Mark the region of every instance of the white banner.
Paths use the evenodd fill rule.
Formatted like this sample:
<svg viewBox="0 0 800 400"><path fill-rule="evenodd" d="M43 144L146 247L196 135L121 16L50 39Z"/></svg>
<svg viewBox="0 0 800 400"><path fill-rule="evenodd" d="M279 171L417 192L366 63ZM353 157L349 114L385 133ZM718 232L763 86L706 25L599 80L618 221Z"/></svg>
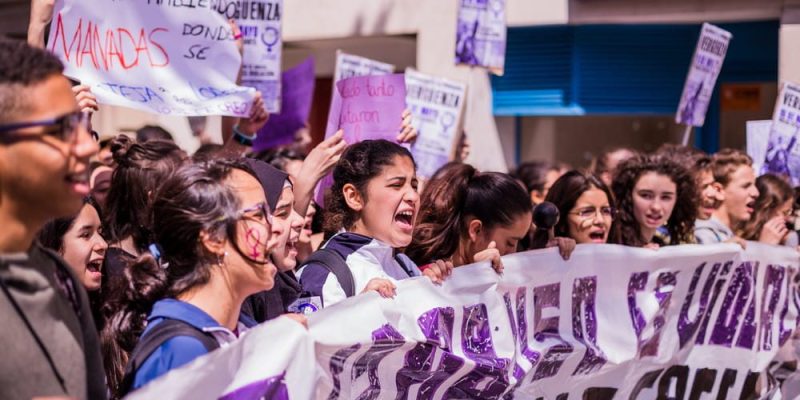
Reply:
<svg viewBox="0 0 800 400"><path fill-rule="evenodd" d="M677 123L699 127L703 126L705 118L718 76L720 72L732 37L731 33L708 23L704 23L696 47L685 83L675 119Z"/></svg>
<svg viewBox="0 0 800 400"><path fill-rule="evenodd" d="M90 86L100 103L127 107L167 115L212 115L247 116L255 90L234 84L242 60L233 41L230 24L213 7L222 3L201 1L202 7L195 3L157 0L139 1L97 0L93 1L57 0L47 47L64 61L66 75Z"/></svg>
<svg viewBox="0 0 800 400"><path fill-rule="evenodd" d="M281 73L282 35L281 25L283 9L283 0L251 0L247 2L228 0L223 0L215 4L216 9L227 19L236 19L242 34L244 45L242 68L242 85L254 88L260 91L264 100L267 111L271 113L279 113L281 109Z"/></svg>
<svg viewBox="0 0 800 400"><path fill-rule="evenodd" d="M456 146L461 134L461 116L464 108L466 93L466 84L428 75L409 68L405 70L406 93L406 102L413 116L414 127L419 131L419 135L411 147L412 154L417 165L417 174L424 177L429 178L442 166L453 158Z"/></svg>
<svg viewBox="0 0 800 400"><path fill-rule="evenodd" d="M761 172L791 177L792 185L796 186L800 185L800 143L797 142L800 138L800 85L785 81L782 85L775 105L768 145Z"/></svg>
<svg viewBox="0 0 800 400"><path fill-rule="evenodd" d="M776 384L764 373L780 349L791 349L790 339L797 326L799 298L795 282L799 259L795 250L749 243L745 253L737 245L692 245L667 247L657 251L610 245L581 245L566 262L553 249L505 256L505 273L499 276L486 264L461 267L440 287L423 277L400 282L395 299L383 299L373 292L345 301L311 316L309 332L289 328L285 320L270 322L248 334L238 342L167 375L130 398L168 398L181 399L218 397L275 376L284 376L290 399L442 399L446 398L617 399L690 399L775 398ZM236 399L258 399L267 392L249 391L254 395ZM314 355L302 350L313 345ZM303 376L288 373L304 369ZM315 393L302 392L314 386Z"/></svg>

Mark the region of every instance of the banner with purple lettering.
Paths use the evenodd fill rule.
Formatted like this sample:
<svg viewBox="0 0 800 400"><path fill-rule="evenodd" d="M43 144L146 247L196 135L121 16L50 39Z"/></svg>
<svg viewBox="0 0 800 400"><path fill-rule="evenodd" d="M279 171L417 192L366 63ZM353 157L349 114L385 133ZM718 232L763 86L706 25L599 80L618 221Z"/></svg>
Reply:
<svg viewBox="0 0 800 400"><path fill-rule="evenodd" d="M126 397L130 400L147 399L205 399L238 400L272 399L276 400L309 399L313 397L314 361L314 349L307 332L300 324L287 318L278 318L244 333L241 339L194 361L157 379Z"/></svg>
<svg viewBox="0 0 800 400"><path fill-rule="evenodd" d="M417 166L417 174L423 177L430 178L439 168L452 159L461 133L461 117L465 103L466 89L466 84L424 74L410 68L405 73L407 95L406 101L413 116L414 125L420 134L410 148Z"/></svg>
<svg viewBox="0 0 800 400"><path fill-rule="evenodd" d="M484 67L496 75L502 75L504 70L507 31L505 10L506 0L459 0L458 19L457 24L455 58L456 63Z"/></svg>
<svg viewBox="0 0 800 400"><path fill-rule="evenodd" d="M151 1L139 2L104 0L93 1L57 0L47 47L64 61L66 75L90 86L100 103L126 107L167 115L198 116L209 115L248 116L255 90L235 84L241 60L233 39L231 26L215 7L222 7L224 2L196 2Z"/></svg>
<svg viewBox="0 0 800 400"><path fill-rule="evenodd" d="M677 123L699 127L703 126L710 100L728 48L729 43L732 37L731 33L708 23L704 23L702 27L683 90L675 119Z"/></svg>
<svg viewBox="0 0 800 400"><path fill-rule="evenodd" d="M504 256L504 275L497 275L486 263L460 267L439 287L423 276L398 282L396 298L385 299L372 292L342 301L309 317L309 331L256 336L248 334L224 352L244 354L242 360L213 353L189 367L195 374L249 376L200 397L233 392L302 365L306 376L285 375L291 399L384 399L513 398L536 399L770 399L778 392L777 381L767 372L780 349L796 359L791 340L797 327L799 299L796 282L799 258L795 249L748 243L746 252L737 245L682 245L653 250L610 245L579 245L567 262L553 249ZM146 388L150 394L176 393L176 399L194 398L204 383L183 368ZM304 351L295 335L304 335L313 348L313 357ZM291 390L315 387L314 393L304 397ZM192 394L177 396L183 384ZM285 353L295 352L287 367ZM262 339L260 351L251 346Z"/></svg>
<svg viewBox="0 0 800 400"><path fill-rule="evenodd" d="M766 154L761 172L790 177L794 187L800 185L800 135L800 85L789 82L784 82L776 101Z"/></svg>
<svg viewBox="0 0 800 400"><path fill-rule="evenodd" d="M315 84L315 67L314 58L310 57L300 64L282 73L282 83L281 87L283 107L281 113L271 114L266 124L259 132L253 146L253 150L257 152L289 144L294 141L297 131L306 127L313 99Z"/></svg>
<svg viewBox="0 0 800 400"><path fill-rule="evenodd" d="M241 75L241 84L260 91L264 100L266 110L271 113L277 113L281 111L281 66L282 44L281 24L283 9L283 0L251 0L247 2L231 1L210 2L215 9L227 19L235 19L240 29L244 45Z"/></svg>

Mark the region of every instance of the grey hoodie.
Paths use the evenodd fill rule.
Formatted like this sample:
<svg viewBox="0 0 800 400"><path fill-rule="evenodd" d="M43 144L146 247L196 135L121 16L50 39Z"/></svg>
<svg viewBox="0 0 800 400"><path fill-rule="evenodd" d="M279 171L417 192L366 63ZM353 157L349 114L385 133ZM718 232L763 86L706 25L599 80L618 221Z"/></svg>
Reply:
<svg viewBox="0 0 800 400"><path fill-rule="evenodd" d="M712 244L724 242L733 237L734 235L731 229L716 218L712 216L709 220L696 220L694 230L694 234L698 244Z"/></svg>

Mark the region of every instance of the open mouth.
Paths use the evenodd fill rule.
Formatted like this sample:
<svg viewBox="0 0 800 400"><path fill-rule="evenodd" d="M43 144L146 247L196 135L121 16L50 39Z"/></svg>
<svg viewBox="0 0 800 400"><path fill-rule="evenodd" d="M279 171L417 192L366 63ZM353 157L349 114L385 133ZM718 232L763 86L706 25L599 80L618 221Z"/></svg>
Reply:
<svg viewBox="0 0 800 400"><path fill-rule="evenodd" d="M410 210L406 210L400 212L395 215L395 221L400 225L401 229L409 231L413 230L414 211Z"/></svg>
<svg viewBox="0 0 800 400"><path fill-rule="evenodd" d="M65 180L74 192L79 195L84 196L88 195L90 190L89 181L89 176L87 172L70 174L65 177Z"/></svg>
<svg viewBox="0 0 800 400"><path fill-rule="evenodd" d="M746 204L746 208L748 212L748 213L752 214L754 211L755 201L751 201Z"/></svg>
<svg viewBox="0 0 800 400"><path fill-rule="evenodd" d="M589 233L589 238L594 242L603 242L605 238L605 231L595 231Z"/></svg>
<svg viewBox="0 0 800 400"><path fill-rule="evenodd" d="M86 265L86 270L93 273L100 274L101 274L102 265L103 261L102 259L95 259L97 260L92 260L88 263Z"/></svg>
<svg viewBox="0 0 800 400"><path fill-rule="evenodd" d="M651 225L661 225L662 219L662 215L660 214L649 214L645 215L646 222Z"/></svg>

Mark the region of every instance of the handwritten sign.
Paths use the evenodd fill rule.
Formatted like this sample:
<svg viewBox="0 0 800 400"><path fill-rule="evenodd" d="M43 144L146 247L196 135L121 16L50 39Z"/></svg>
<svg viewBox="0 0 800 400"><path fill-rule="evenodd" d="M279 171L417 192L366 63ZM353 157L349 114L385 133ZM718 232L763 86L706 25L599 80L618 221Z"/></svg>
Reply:
<svg viewBox="0 0 800 400"><path fill-rule="evenodd" d="M717 79L722 67L730 41L732 37L731 33L708 23L704 23L696 47L683 90L677 113L675 119L677 123L699 127L703 125L709 104Z"/></svg>
<svg viewBox="0 0 800 400"><path fill-rule="evenodd" d="M465 102L466 88L465 84L423 74L409 68L405 74L407 96L406 100L413 117L414 125L418 132L418 136L411 148L412 153L417 164L418 175L429 178L443 165L453 159L456 146L460 136L460 121Z"/></svg>
<svg viewBox="0 0 800 400"><path fill-rule="evenodd" d="M264 100L267 111L271 113L278 113L281 109L281 65L282 45L281 24L283 8L283 0L252 0L248 2L224 1L217 3L216 8L226 19L235 18L242 34L244 45L242 68L242 85L254 88L260 91Z"/></svg>
<svg viewBox="0 0 800 400"><path fill-rule="evenodd" d="M800 185L800 144L797 140L800 140L800 86L794 83L784 82L776 102L768 144L762 172L791 177L792 185L796 186Z"/></svg>
<svg viewBox="0 0 800 400"><path fill-rule="evenodd" d="M344 130L344 139L349 145L368 139L382 139L395 141L400 131L402 113L406 108L406 88L403 74L393 74L380 76L361 76L344 79L335 84L336 89L333 93L332 103L328 118L326 133L326 138L330 137L340 129ZM331 173L321 180L317 188L316 197L317 204L324 204L324 191L331 186L333 182Z"/></svg>
<svg viewBox="0 0 800 400"><path fill-rule="evenodd" d="M503 75L505 56L507 30L505 12L505 0L461 0L459 5L456 38L456 49L455 60L457 64L463 64L488 68L490 72L499 75Z"/></svg>
<svg viewBox="0 0 800 400"><path fill-rule="evenodd" d="M269 119L266 124L259 132L253 147L256 152L285 145L293 142L297 131L305 126L309 116L315 87L314 59L310 58L302 63L282 73L281 95L283 107L280 113L270 115Z"/></svg>
<svg viewBox="0 0 800 400"><path fill-rule="evenodd" d="M241 59L232 37L231 28L226 20L214 7L223 7L223 2L182 2L151 0L141 2L100 0L90 2L75 0L57 0L47 47L65 63L65 74L90 86L100 103L128 107L160 114L189 116L208 115L248 116L255 89L235 85ZM243 9L227 4L243 13Z"/></svg>

